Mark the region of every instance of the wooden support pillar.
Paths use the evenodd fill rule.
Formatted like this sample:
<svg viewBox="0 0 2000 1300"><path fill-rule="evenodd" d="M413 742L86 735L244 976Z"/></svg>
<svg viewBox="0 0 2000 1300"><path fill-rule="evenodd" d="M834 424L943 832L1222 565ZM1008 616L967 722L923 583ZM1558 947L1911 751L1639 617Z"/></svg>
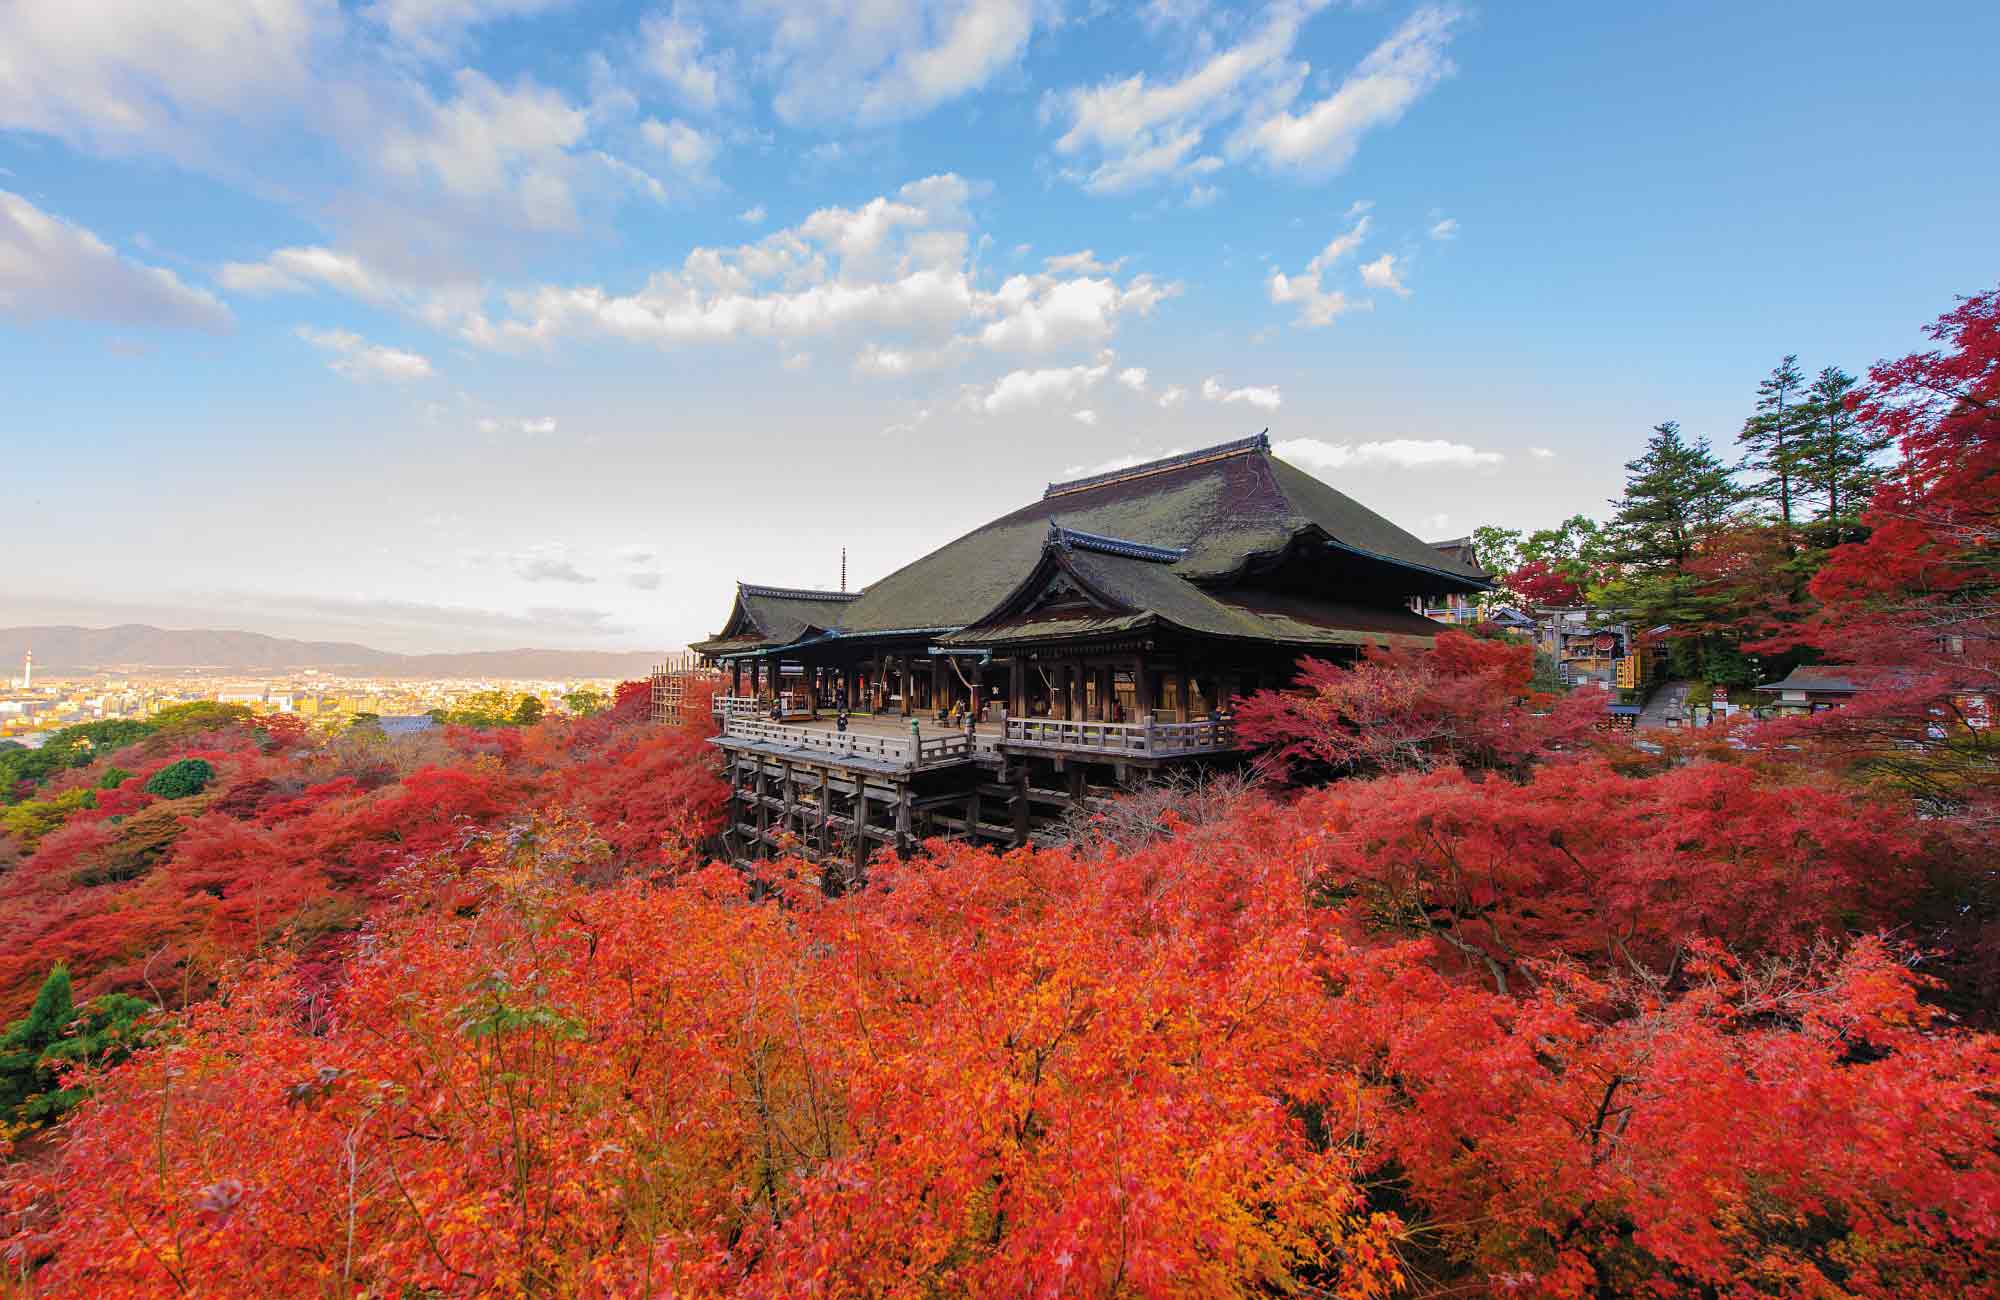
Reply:
<svg viewBox="0 0 2000 1300"><path fill-rule="evenodd" d="M742 696L742 660L733 660L731 664L732 680L731 695Z"/></svg>
<svg viewBox="0 0 2000 1300"><path fill-rule="evenodd" d="M1154 679L1143 654L1134 662L1135 707L1134 723L1150 718L1156 709L1156 701L1153 695Z"/></svg>
<svg viewBox="0 0 2000 1300"><path fill-rule="evenodd" d="M902 716L907 718L913 715L914 707L914 680L913 665L910 656L904 655L897 658Z"/></svg>
<svg viewBox="0 0 2000 1300"><path fill-rule="evenodd" d="M1184 722L1192 721L1189 693L1189 675L1187 659L1184 654L1177 659L1176 674L1178 697L1177 703L1180 713L1180 720Z"/></svg>
<svg viewBox="0 0 2000 1300"><path fill-rule="evenodd" d="M911 836L912 821L911 790L910 783L906 780L899 785L896 812L896 850L899 856L906 856L912 848Z"/></svg>
<svg viewBox="0 0 2000 1300"><path fill-rule="evenodd" d="M819 856L824 863L830 853L830 771L823 767L819 772L817 832L817 847Z"/></svg>
<svg viewBox="0 0 2000 1300"><path fill-rule="evenodd" d="M865 882L870 840L866 833L869 820L869 796L861 777L857 772L853 777L855 788L855 796L852 806L852 875L849 883L850 887L857 887Z"/></svg>
<svg viewBox="0 0 2000 1300"><path fill-rule="evenodd" d="M1026 844L1028 836L1030 804L1028 792L1028 766L1024 759L1015 778L1015 789L1011 804L1014 833L1012 847L1020 847Z"/></svg>
<svg viewBox="0 0 2000 1300"><path fill-rule="evenodd" d="M781 779L783 787L783 832L788 835L798 834L797 822L798 814L796 803L796 789L793 764L788 760L781 767Z"/></svg>
<svg viewBox="0 0 2000 1300"><path fill-rule="evenodd" d="M756 804L756 824L758 843L752 857L761 858L766 856L764 850L767 843L768 825L768 803L766 799L764 758L760 754L755 761L752 789Z"/></svg>
<svg viewBox="0 0 2000 1300"><path fill-rule="evenodd" d="M1022 655L1018 650L1010 662L1008 713L1010 717L1024 717L1028 715L1026 696L1025 673L1026 666Z"/></svg>
<svg viewBox="0 0 2000 1300"><path fill-rule="evenodd" d="M966 842L975 846L979 843L979 827L981 816L982 795L976 782L967 800L966 813Z"/></svg>

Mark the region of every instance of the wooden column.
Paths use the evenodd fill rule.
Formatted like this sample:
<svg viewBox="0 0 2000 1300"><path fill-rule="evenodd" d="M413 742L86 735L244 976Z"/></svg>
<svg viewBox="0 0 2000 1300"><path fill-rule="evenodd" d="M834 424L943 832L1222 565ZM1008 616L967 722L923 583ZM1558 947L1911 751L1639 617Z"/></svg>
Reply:
<svg viewBox="0 0 2000 1300"><path fill-rule="evenodd" d="M859 774L855 773L853 777L856 792L852 807L852 869L851 886L858 886L865 881L870 842L866 830L869 819L867 790Z"/></svg>
<svg viewBox="0 0 2000 1300"><path fill-rule="evenodd" d="M1153 694L1154 680L1143 654L1134 661L1135 711L1134 723L1149 718L1155 713L1156 704Z"/></svg>
<svg viewBox="0 0 2000 1300"><path fill-rule="evenodd" d="M1015 781L1015 790L1012 800L1012 809L1014 832L1012 847L1021 847L1027 843L1029 824L1029 805L1027 763L1023 761Z"/></svg>
<svg viewBox="0 0 2000 1300"><path fill-rule="evenodd" d="M1188 661L1183 654L1177 659L1176 671L1178 698L1181 722L1193 721L1190 710Z"/></svg>
<svg viewBox="0 0 2000 1300"><path fill-rule="evenodd" d="M742 696L742 660L734 660L731 665L732 677L731 695Z"/></svg>
<svg viewBox="0 0 2000 1300"><path fill-rule="evenodd" d="M945 675L947 667L942 656L933 656L932 661L932 696L929 707L934 711L945 706L947 686Z"/></svg>
<svg viewBox="0 0 2000 1300"><path fill-rule="evenodd" d="M823 865L830 852L830 774L827 768L822 767L819 772L817 831L817 847L819 856Z"/></svg>
<svg viewBox="0 0 2000 1300"><path fill-rule="evenodd" d="M1026 666L1021 652L1016 652L1010 663L1008 712L1010 717L1024 717L1028 716L1025 676Z"/></svg>
<svg viewBox="0 0 2000 1300"><path fill-rule="evenodd" d="M914 707L914 681L913 666L910 656L898 656L899 682L901 705L901 715L907 718L912 716Z"/></svg>

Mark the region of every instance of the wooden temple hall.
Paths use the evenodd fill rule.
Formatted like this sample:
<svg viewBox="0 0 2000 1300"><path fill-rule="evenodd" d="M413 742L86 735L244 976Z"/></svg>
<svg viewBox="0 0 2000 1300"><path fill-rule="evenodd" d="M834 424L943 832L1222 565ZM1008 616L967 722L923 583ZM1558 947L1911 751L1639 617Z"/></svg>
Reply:
<svg viewBox="0 0 2000 1300"><path fill-rule="evenodd" d="M742 584L722 631L690 648L726 674L727 692L716 701L733 789L729 832L740 860L792 852L819 862L831 888L858 877L876 848L905 851L930 834L1018 845L1080 806L1167 767L1233 760L1232 702L1248 692L1290 683L1299 657L1350 658L1370 644L1429 645L1440 625L1411 611L1409 601L1485 589L1484 575L1274 455L1264 434L1048 487L1039 500L976 529L855 594Z"/></svg>

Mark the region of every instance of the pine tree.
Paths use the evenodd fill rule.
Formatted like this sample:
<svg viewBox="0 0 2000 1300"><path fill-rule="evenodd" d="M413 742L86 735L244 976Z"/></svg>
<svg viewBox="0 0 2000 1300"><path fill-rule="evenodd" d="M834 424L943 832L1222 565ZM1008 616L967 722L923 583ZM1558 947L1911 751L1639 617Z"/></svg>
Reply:
<svg viewBox="0 0 2000 1300"><path fill-rule="evenodd" d="M1746 454L1737 471L1760 476L1751 483L1750 495L1776 503L1781 524L1789 536L1793 522L1800 467L1802 432L1801 402L1793 396L1802 393L1806 383L1795 354L1789 354L1759 385L1755 414L1746 421L1737 439Z"/></svg>
<svg viewBox="0 0 2000 1300"><path fill-rule="evenodd" d="M1820 499L1819 520L1826 526L1826 545L1839 545L1872 494L1879 472L1874 460L1888 444L1888 437L1857 421L1847 402L1857 380L1836 367L1828 366L1819 373L1798 409L1803 417L1799 470L1803 485Z"/></svg>
<svg viewBox="0 0 2000 1300"><path fill-rule="evenodd" d="M60 1042L75 1016L71 975L64 964L58 963L48 973L27 1016L0 1033L0 1126L19 1119L29 1099L54 1087L54 1071L42 1060L46 1051Z"/></svg>
<svg viewBox="0 0 2000 1300"><path fill-rule="evenodd" d="M1626 490L1608 530L1610 558L1641 573L1658 573L1683 567L1701 538L1724 522L1741 499L1728 470L1713 453L1706 439L1684 440L1677 422L1669 421L1656 426L1643 455L1625 465L1628 475Z"/></svg>

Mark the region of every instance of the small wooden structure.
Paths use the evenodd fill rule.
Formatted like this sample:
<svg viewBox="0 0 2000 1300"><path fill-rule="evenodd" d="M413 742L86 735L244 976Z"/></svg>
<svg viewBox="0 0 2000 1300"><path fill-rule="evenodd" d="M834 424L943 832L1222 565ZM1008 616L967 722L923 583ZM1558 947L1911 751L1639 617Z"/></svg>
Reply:
<svg viewBox="0 0 2000 1300"><path fill-rule="evenodd" d="M1411 598L1462 596L1488 586L1466 552L1439 550L1278 458L1262 435L1047 487L1040 500L973 531L857 594L742 584L721 633L691 649L728 676L728 691L717 710L734 791L731 826L742 859L793 851L828 865L831 884L858 878L870 852L934 833L1019 845L1061 813L1165 766L1230 760L1238 749L1230 716L1237 697L1291 681L1301 655L1346 660L1372 645L1430 645L1440 626L1412 611Z"/></svg>

